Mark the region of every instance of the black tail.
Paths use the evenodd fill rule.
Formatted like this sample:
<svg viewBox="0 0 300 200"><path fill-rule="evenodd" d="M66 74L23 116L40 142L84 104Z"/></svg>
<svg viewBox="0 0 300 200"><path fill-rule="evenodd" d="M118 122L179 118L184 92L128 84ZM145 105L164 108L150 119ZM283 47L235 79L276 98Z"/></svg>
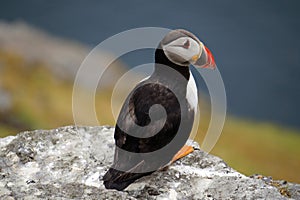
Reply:
<svg viewBox="0 0 300 200"><path fill-rule="evenodd" d="M104 184L106 189L115 189L121 191L125 189L125 188L136 180L144 176L149 175L154 172L140 173L133 173L120 171L112 168L111 167L103 177Z"/></svg>

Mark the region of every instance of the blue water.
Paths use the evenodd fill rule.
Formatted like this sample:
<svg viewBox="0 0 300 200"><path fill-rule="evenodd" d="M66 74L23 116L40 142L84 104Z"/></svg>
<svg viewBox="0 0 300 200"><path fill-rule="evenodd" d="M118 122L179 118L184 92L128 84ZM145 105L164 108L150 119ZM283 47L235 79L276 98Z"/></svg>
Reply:
<svg viewBox="0 0 300 200"><path fill-rule="evenodd" d="M50 1L34 0L21 1L12 0L0 4L0 19L8 21L21 20L61 37L70 38L94 46L103 40L112 35L131 28L149 26L156 26L170 28L185 28L196 34L212 51L216 59L217 64L223 76L227 92L228 102L228 112L234 115L260 120L275 122L281 124L300 128L300 83L300 4L300 0L278 0L266 1L256 0L242 1L236 0L216 1L212 0L206 1L195 0L191 1L149 1L145 2L136 0L115 2L89 1L78 0L72 1L62 1L54 0ZM139 56L129 56L124 60L131 66L151 61L152 57L143 53Z"/></svg>

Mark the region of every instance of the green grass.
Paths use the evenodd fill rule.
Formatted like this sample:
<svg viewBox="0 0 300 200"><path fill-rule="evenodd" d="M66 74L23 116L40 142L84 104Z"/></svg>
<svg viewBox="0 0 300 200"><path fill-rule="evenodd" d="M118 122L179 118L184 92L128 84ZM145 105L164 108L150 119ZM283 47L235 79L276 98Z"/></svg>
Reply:
<svg viewBox="0 0 300 200"><path fill-rule="evenodd" d="M24 130L45 129L55 128L66 125L73 124L72 107L72 83L55 78L42 62L27 62L14 53L0 52L0 87L10 92L12 97L12 108L4 113L0 113L0 137L12 135ZM211 153L219 156L225 160L228 164L239 171L248 175L259 173L277 178L300 183L300 175L299 171L300 167L300 132L268 123L249 121L243 119L228 117L225 124L223 132L218 142ZM102 124L114 125L113 117L110 111L110 90L103 91L96 95L96 108L98 116ZM207 129L209 114L206 110L202 111L200 126L200 130L195 139L201 144ZM88 125L90 117L86 113L84 106L81 111L81 121ZM83 104L88 91L81 89Z"/></svg>
<svg viewBox="0 0 300 200"><path fill-rule="evenodd" d="M70 83L59 80L52 76L50 71L42 64L38 62L32 63L25 62L24 60L16 55L8 53L0 52L0 60L3 65L1 70L0 79L1 87L5 90L10 92L13 104L12 108L5 113L0 113L1 117L11 121L6 127L11 131L15 130L15 132L26 130L32 130L38 128L53 128L62 125L73 123L71 111L71 101L70 97L72 93L72 86ZM19 126L8 127L11 124L18 124ZM7 133L1 132L2 137ZM1 127L5 126L2 122Z"/></svg>
<svg viewBox="0 0 300 200"><path fill-rule="evenodd" d="M229 118L226 122L223 132L220 139L214 149L212 153L222 157L226 162L239 171L249 175L256 173L272 176L273 178L280 179L285 179L289 181L300 182L300 175L298 172L300 168L300 147L299 149L300 141L300 135L299 131L281 127L273 124L249 121L233 118Z"/></svg>

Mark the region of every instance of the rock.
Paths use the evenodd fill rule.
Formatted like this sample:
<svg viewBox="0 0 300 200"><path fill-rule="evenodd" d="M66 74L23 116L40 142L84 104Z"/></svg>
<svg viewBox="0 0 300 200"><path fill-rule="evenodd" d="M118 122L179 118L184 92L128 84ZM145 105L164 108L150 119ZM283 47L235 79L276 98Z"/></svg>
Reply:
<svg viewBox="0 0 300 200"><path fill-rule="evenodd" d="M231 168L219 158L201 151L197 143L191 142L196 150L191 154L173 164L166 171L159 171L138 180L123 191L109 190L105 189L101 180L104 174L111 164L114 151L113 128L104 126L100 127L76 127L71 126L50 130L38 130L30 132L24 132L17 135L0 139L0 199L273 199L300 199L300 186L282 181L277 182L262 176L256 175L251 178L241 174Z"/></svg>

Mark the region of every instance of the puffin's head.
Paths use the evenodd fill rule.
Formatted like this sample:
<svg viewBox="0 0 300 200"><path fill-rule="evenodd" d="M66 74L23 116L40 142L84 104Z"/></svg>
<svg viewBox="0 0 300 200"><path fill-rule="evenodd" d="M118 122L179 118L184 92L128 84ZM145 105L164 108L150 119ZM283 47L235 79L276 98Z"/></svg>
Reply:
<svg viewBox="0 0 300 200"><path fill-rule="evenodd" d="M203 43L193 34L185 30L181 29L176 29L178 30L173 30L168 33L163 39L160 44L162 49L163 49L164 53L170 61L178 65L183 66L188 66L191 64L197 67L214 69L216 66L213 55L207 47L205 47Z"/></svg>

